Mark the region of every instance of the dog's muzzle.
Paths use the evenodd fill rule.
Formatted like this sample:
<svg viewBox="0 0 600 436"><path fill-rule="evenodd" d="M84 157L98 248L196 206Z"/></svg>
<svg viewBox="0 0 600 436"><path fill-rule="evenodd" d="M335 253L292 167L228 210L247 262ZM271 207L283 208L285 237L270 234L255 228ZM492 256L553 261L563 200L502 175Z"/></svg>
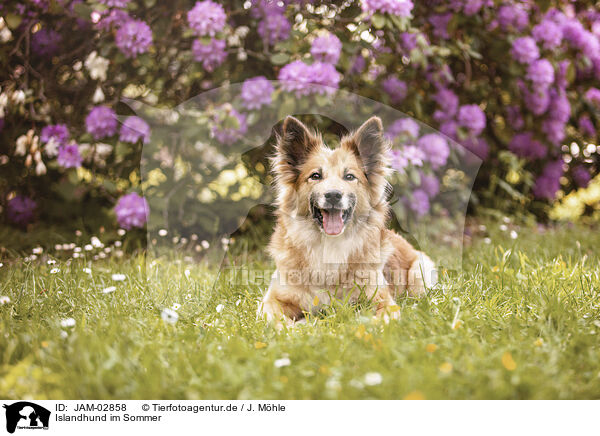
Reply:
<svg viewBox="0 0 600 436"><path fill-rule="evenodd" d="M356 201L354 196L349 196L345 202L342 195L338 190L324 194L320 201L315 197L311 197L310 205L314 219L322 230L328 235L333 236L340 235L343 231L352 214ZM343 207L346 202L348 207Z"/></svg>

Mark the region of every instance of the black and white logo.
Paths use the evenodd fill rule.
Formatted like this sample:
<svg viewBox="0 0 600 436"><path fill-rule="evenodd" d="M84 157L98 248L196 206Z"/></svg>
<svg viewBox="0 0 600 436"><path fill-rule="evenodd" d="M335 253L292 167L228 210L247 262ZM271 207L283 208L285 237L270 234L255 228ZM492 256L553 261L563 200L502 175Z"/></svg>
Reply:
<svg viewBox="0 0 600 436"><path fill-rule="evenodd" d="M2 405L6 410L6 428L9 433L14 433L16 429L48 429L51 412L43 407L31 402L21 401L8 405Z"/></svg>

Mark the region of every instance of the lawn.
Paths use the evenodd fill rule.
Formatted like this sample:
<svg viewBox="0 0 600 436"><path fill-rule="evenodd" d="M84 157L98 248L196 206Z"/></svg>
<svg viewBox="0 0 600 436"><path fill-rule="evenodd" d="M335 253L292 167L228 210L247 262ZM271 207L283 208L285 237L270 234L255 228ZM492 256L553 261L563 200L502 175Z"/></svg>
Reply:
<svg viewBox="0 0 600 436"><path fill-rule="evenodd" d="M420 300L399 298L400 320L387 324L375 319L367 301L353 306L335 304L291 331L278 332L256 318L256 306L263 290L258 286L234 286L224 278L215 280L217 269L195 263L183 252L180 258L163 258L148 266L143 255L117 257L114 248L105 258L93 260L90 250L74 260L52 249L27 260L4 259L0 274L0 312L0 398L71 399L392 399L413 398L442 399L563 399L600 397L600 323L599 232L592 227L522 227L501 223L486 223L486 229L476 226L463 254L463 271L443 278L443 287ZM254 267L265 267L268 262L257 252ZM170 308L178 317L163 319L163 309Z"/></svg>

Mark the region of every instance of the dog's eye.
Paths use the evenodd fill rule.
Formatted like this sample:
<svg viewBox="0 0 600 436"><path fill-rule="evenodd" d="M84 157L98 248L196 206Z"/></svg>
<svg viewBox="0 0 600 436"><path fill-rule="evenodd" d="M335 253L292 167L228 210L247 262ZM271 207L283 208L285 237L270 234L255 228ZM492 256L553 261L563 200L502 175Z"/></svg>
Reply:
<svg viewBox="0 0 600 436"><path fill-rule="evenodd" d="M315 172L311 174L309 178L311 180L320 180L321 178L321 174L317 172Z"/></svg>
<svg viewBox="0 0 600 436"><path fill-rule="evenodd" d="M348 181L352 181L356 179L356 175L355 177L354 175L349 173L344 176L344 179Z"/></svg>

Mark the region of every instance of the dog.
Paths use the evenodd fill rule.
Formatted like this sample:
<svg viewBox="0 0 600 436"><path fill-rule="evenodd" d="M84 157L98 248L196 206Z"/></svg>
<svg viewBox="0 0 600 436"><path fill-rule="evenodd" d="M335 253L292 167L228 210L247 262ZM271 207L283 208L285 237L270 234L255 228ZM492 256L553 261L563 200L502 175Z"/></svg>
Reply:
<svg viewBox="0 0 600 436"><path fill-rule="evenodd" d="M258 314L277 326L292 325L303 318L305 313L317 313L322 305L329 304L333 298L346 298L353 302L363 293L376 304L376 317L397 318L400 312L394 300L398 295L421 296L436 283L435 265L429 257L417 250L400 235L386 228L390 208L386 198L388 183L386 178L391 172L388 159L389 144L384 135L382 121L377 117L370 118L355 131L341 138L339 147L332 149L325 144L321 135L311 130L296 118L289 116L283 121L282 134L277 136L275 155L270 159L276 192L276 226L267 250L277 266L269 286L259 307Z"/></svg>

